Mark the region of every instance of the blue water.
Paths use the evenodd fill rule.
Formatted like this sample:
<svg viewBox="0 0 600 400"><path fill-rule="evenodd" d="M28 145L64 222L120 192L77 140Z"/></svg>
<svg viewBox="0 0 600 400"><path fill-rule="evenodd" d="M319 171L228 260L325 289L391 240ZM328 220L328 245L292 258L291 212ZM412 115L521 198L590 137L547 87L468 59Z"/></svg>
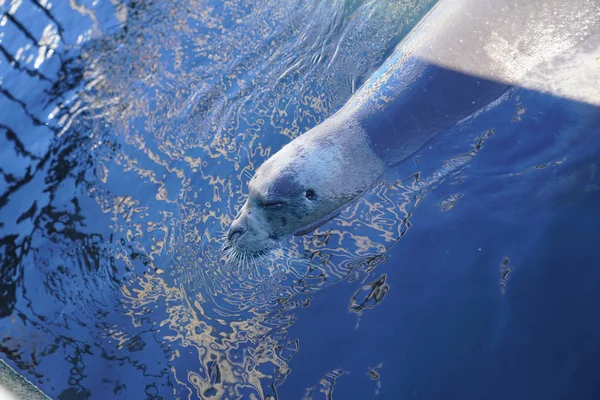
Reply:
<svg viewBox="0 0 600 400"><path fill-rule="evenodd" d="M0 356L51 397L61 399L277 398L282 399L596 399L600 397L600 258L597 251L600 240L600 109L584 104L515 87L487 108L437 136L409 159L389 170L384 181L313 234L291 239L253 270L237 270L218 257L222 236L245 199L250 175L268 156L339 109L383 62L434 1L245 1L49 2L7 0L2 3L0 25Z"/></svg>

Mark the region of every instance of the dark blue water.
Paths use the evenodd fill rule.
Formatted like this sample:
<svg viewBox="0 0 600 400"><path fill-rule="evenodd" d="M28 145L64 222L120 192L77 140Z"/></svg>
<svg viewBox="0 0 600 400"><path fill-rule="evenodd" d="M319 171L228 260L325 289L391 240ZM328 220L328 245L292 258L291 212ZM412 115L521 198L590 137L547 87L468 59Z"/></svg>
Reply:
<svg viewBox="0 0 600 400"><path fill-rule="evenodd" d="M0 23L0 346L2 358L51 397L62 399L220 398L339 399L596 399L600 397L600 256L600 110L590 105L514 87L488 108L435 137L414 156L390 170L384 181L313 234L288 240L262 264L249 271L233 269L219 257L222 236L245 199L248 180L258 166L284 144L336 112L382 63L433 2L339 1L214 2L50 2L3 1Z"/></svg>

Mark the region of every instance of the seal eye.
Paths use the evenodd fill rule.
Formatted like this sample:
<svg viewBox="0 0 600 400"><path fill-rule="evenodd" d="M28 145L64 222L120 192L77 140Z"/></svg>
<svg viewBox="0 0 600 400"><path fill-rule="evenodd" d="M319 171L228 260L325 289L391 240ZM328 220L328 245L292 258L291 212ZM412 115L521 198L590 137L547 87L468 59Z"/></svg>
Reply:
<svg viewBox="0 0 600 400"><path fill-rule="evenodd" d="M316 200L317 197L315 191L311 189L307 189L304 194L307 199L312 201Z"/></svg>

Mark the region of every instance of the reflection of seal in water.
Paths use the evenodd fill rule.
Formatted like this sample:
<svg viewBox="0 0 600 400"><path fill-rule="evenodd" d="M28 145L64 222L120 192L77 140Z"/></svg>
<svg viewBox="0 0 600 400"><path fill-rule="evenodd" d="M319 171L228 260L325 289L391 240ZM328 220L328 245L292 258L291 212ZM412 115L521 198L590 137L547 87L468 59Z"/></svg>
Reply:
<svg viewBox="0 0 600 400"><path fill-rule="evenodd" d="M406 38L387 61L335 115L285 146L258 169L249 186L249 196L229 230L225 247L236 255L257 255L269 250L285 235L307 233L336 216L337 212L378 180L386 166L406 159L431 138L500 96L510 86L516 85L591 103L599 102L596 90L589 91L589 87L600 87L600 76L595 65L590 65L600 47L600 5L586 0L548 0L544 3L527 0L442 0Z"/></svg>

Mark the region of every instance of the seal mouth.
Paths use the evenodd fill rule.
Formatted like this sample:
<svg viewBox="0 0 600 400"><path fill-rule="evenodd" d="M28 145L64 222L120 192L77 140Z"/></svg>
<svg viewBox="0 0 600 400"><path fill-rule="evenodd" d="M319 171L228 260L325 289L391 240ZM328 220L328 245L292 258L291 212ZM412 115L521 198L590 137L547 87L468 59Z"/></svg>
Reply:
<svg viewBox="0 0 600 400"><path fill-rule="evenodd" d="M317 229L341 214L339 209L334 211L328 215L293 232L292 233L293 236L303 236L313 232Z"/></svg>
<svg viewBox="0 0 600 400"><path fill-rule="evenodd" d="M241 247L235 242L227 240L220 249L221 256L225 257L228 263L234 263L245 267L256 266L258 262L262 262L266 261L266 256L276 247L270 246L261 249L251 250L245 249ZM276 242L276 239L269 237L269 238Z"/></svg>

